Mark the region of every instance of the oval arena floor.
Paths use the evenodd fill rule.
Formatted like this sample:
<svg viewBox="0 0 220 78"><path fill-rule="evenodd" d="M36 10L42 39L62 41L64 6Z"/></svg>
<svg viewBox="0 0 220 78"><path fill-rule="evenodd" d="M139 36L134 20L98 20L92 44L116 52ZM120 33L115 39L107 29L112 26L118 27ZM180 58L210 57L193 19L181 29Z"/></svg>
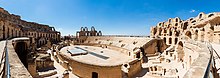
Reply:
<svg viewBox="0 0 220 78"><path fill-rule="evenodd" d="M120 51L110 50L112 49L98 47L92 46L76 45L71 45L73 46L68 46L61 49L60 52L72 58L73 60L78 61L84 63L96 65L101 66L111 66L120 65L127 62L127 61L132 60L132 58L124 54L119 52ZM67 51L70 50L74 53L75 52L80 53L79 51L83 52L87 52L86 54L82 54L78 55L71 56L71 52Z"/></svg>

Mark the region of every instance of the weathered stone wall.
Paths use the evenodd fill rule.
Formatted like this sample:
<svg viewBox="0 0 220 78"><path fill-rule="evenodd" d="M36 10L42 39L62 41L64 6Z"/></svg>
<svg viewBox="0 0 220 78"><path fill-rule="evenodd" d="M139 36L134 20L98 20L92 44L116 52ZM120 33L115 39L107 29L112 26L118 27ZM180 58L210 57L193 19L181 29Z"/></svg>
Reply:
<svg viewBox="0 0 220 78"><path fill-rule="evenodd" d="M32 76L31 75L19 59L18 55L17 54L14 49L13 44L12 46L12 41L8 41L8 53L9 57L8 55L9 59L10 67L10 72L11 78L32 78Z"/></svg>
<svg viewBox="0 0 220 78"><path fill-rule="evenodd" d="M161 53L168 47L163 40L159 39L153 39L150 41L141 48L143 48L145 52L143 52L147 55L152 55L158 52L162 52Z"/></svg>
<svg viewBox="0 0 220 78"><path fill-rule="evenodd" d="M193 59L194 61L190 66L189 68L188 66L188 70L184 76L184 78L196 78L194 77L198 78L196 77L200 78L204 78L206 71L206 70L210 70L206 68L210 67L208 66L212 66L211 64L213 63L209 62L212 60L211 57L210 51L206 45L206 44L198 42L197 43L196 45L195 43L193 44L197 46L201 49L192 49L198 53L197 58ZM207 73L209 73L208 71Z"/></svg>
<svg viewBox="0 0 220 78"><path fill-rule="evenodd" d="M20 16L8 13L7 11L0 7L0 36L0 40L3 40L9 38L22 37L26 36L24 37L33 37L36 41L37 43L40 38L44 38L51 41L55 43L55 42L60 41L60 36L61 36L60 32L56 31L54 27L51 27L47 25L40 24L33 22L28 22L21 19Z"/></svg>
<svg viewBox="0 0 220 78"><path fill-rule="evenodd" d="M64 60L68 61L68 63L69 63L73 73L80 77L87 78L92 78L92 72L94 72L98 73L98 78L120 78L122 77L121 66L122 65L112 66L98 66L90 64L88 64L76 61L64 55L60 54L60 58L62 58Z"/></svg>
<svg viewBox="0 0 220 78"><path fill-rule="evenodd" d="M140 63L142 63L140 59L135 59L129 62L130 67L129 70L128 77L131 78L135 75L142 70L142 65L141 67L142 64Z"/></svg>
<svg viewBox="0 0 220 78"><path fill-rule="evenodd" d="M164 39L165 43L169 45L176 45L179 40L186 39L188 40L189 39L201 41L206 41L216 43L220 43L220 34L219 30L220 18L220 13L218 12L217 12L206 14L202 12L196 17L190 18L184 21L178 18L168 19L169 20L165 22L161 22L157 24L157 26L151 28L151 37L155 38L159 38Z"/></svg>
<svg viewBox="0 0 220 78"><path fill-rule="evenodd" d="M105 48L107 48L119 51L120 52L125 54L134 58L136 58L137 55L140 51L138 49L149 42L151 39L152 38L142 37L117 37L111 36L113 37L105 36L81 36L83 37L79 37L79 41L80 40L84 42L80 42L77 44L89 45L93 46L97 46ZM164 45L160 43L161 42L155 42L159 44L158 45ZM160 49L163 49L163 47L161 46L162 48ZM147 46L152 46L150 45L149 45Z"/></svg>

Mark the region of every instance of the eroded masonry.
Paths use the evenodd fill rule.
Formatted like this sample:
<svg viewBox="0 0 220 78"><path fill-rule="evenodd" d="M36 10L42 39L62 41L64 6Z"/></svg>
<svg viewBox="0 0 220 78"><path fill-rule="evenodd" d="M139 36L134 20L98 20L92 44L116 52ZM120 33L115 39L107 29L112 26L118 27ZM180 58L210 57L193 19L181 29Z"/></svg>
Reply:
<svg viewBox="0 0 220 78"><path fill-rule="evenodd" d="M219 77L220 59L218 50L212 47L212 44L219 45L220 41L220 13L211 13L207 14L201 13L196 17L191 18L184 21L179 18L171 18L167 21L158 23L157 25L151 28L150 36L138 36L116 35L103 35L101 31L96 30L93 26L90 28L86 27L82 27L75 33L75 37L68 36L60 37L61 34L52 27L47 25L40 24L32 22L28 22L20 19L20 16L9 13L1 7L0 12L0 34L1 54L0 58L3 59L0 69L4 73L0 74L1 77L5 77L8 73L4 68L8 65L10 66L10 77L25 78L33 77L40 78L44 77L61 78L135 78L133 77L144 78L193 78L212 77L217 78ZM7 59L4 58L9 57L9 63L7 63ZM4 54L8 52L8 56Z"/></svg>

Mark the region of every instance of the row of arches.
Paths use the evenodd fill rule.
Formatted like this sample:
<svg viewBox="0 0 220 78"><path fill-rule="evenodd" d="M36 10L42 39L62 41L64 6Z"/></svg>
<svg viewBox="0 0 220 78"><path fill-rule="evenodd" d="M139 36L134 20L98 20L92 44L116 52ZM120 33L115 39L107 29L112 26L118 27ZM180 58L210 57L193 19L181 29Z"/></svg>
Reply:
<svg viewBox="0 0 220 78"><path fill-rule="evenodd" d="M102 32L100 31L96 31L94 27L92 25L91 30L92 31L88 31L88 28L86 27L81 27L81 30L76 32L76 36L78 37L83 36L102 36Z"/></svg>
<svg viewBox="0 0 220 78"><path fill-rule="evenodd" d="M89 31L87 27L81 27L80 31ZM91 30L92 31L96 31L94 27L92 25Z"/></svg>
<svg viewBox="0 0 220 78"><path fill-rule="evenodd" d="M23 36L23 32L18 28L15 26L7 26L5 22L1 21L0 22L0 38L1 40L4 39L10 38L19 37Z"/></svg>

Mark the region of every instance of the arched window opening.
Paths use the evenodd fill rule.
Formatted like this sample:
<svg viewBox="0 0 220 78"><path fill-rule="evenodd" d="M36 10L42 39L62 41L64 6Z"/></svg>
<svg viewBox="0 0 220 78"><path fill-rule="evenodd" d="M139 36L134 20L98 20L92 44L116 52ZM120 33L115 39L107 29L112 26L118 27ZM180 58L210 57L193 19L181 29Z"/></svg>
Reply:
<svg viewBox="0 0 220 78"><path fill-rule="evenodd" d="M209 14L208 17L210 17L214 16L214 14Z"/></svg>
<svg viewBox="0 0 220 78"><path fill-rule="evenodd" d="M172 38L169 38L169 44L172 44Z"/></svg>
<svg viewBox="0 0 220 78"><path fill-rule="evenodd" d="M200 14L199 17L199 19L202 18L202 14Z"/></svg>
<svg viewBox="0 0 220 78"><path fill-rule="evenodd" d="M196 30L195 33L195 40L199 39L198 38L198 30Z"/></svg>
<svg viewBox="0 0 220 78"><path fill-rule="evenodd" d="M166 38L163 39L166 44Z"/></svg>
<svg viewBox="0 0 220 78"><path fill-rule="evenodd" d="M176 23L175 26L178 26L178 23Z"/></svg>
<svg viewBox="0 0 220 78"><path fill-rule="evenodd" d="M185 35L189 38L191 39L192 37L191 38L192 35L190 31L187 31Z"/></svg>
<svg viewBox="0 0 220 78"><path fill-rule="evenodd" d="M175 38L175 44L177 44L178 40L178 38Z"/></svg>
<svg viewBox="0 0 220 78"><path fill-rule="evenodd" d="M92 78L98 78L98 73L96 72L92 72Z"/></svg>
<svg viewBox="0 0 220 78"><path fill-rule="evenodd" d="M184 56L183 43L180 41L177 46L177 50L176 50L178 55L178 59L181 61L185 60L183 58Z"/></svg>
<svg viewBox="0 0 220 78"><path fill-rule="evenodd" d="M183 30L186 30L188 25L188 22L185 22L183 25Z"/></svg>

